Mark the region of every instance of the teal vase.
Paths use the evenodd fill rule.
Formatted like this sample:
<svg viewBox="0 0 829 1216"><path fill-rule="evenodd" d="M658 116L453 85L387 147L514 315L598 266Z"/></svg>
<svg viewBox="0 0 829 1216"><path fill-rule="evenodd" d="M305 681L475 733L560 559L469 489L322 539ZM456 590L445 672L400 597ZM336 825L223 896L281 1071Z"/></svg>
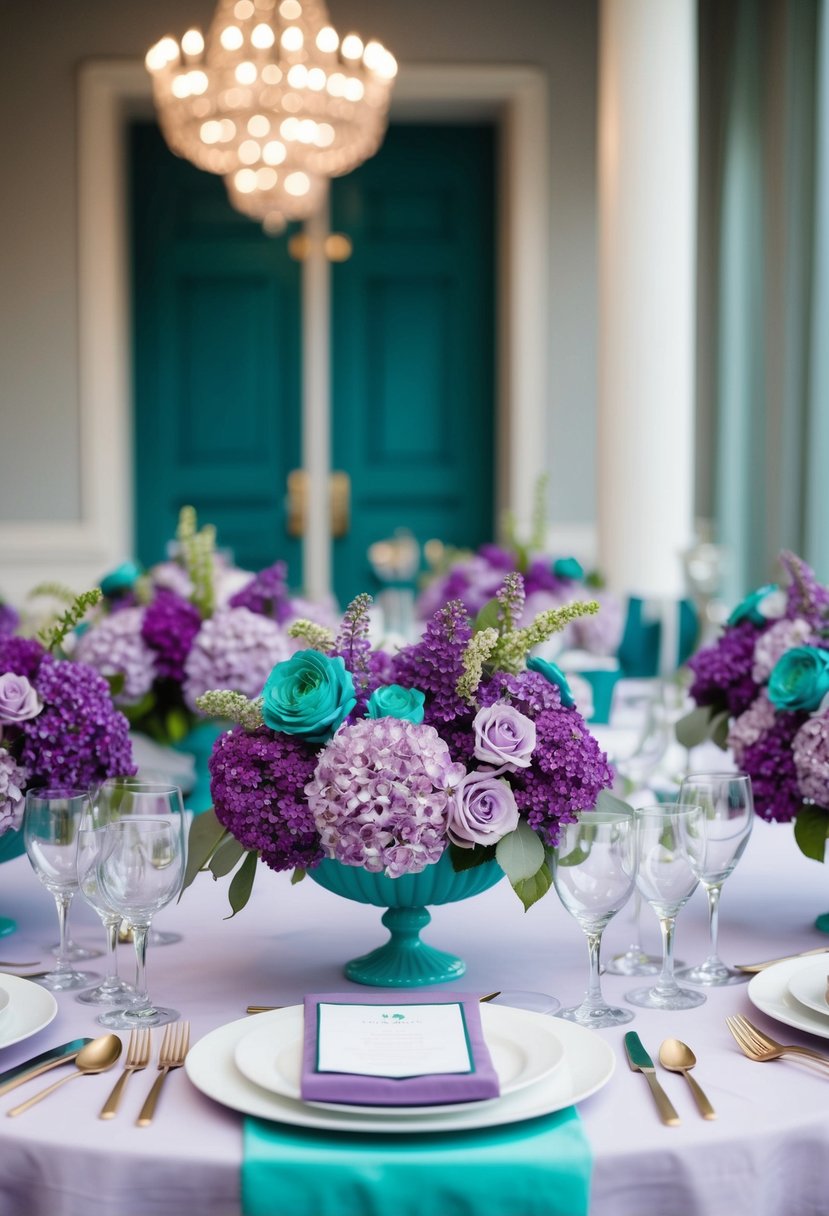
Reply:
<svg viewBox="0 0 829 1216"><path fill-rule="evenodd" d="M381 920L390 933L390 941L365 955L352 960L344 967L346 977L353 982L379 987L415 987L441 983L459 978L465 973L466 965L460 958L431 946L421 940L420 933L431 920L427 905L442 904L463 900L489 889L505 875L495 860L459 873L454 871L447 852L438 861L419 873L393 878L327 859L308 872L308 877L324 888L345 898L387 909Z"/></svg>
<svg viewBox="0 0 829 1216"><path fill-rule="evenodd" d="M8 832L0 837L0 863L11 860L22 855L25 851L23 832L18 830ZM14 932L16 928L16 923L13 919L0 915L0 939Z"/></svg>
<svg viewBox="0 0 829 1216"><path fill-rule="evenodd" d="M197 814L212 808L208 762L216 739L228 728L226 723L217 723L213 721L204 721L196 724L180 742L174 745L175 750L192 755L195 761L195 784L185 799L186 808Z"/></svg>

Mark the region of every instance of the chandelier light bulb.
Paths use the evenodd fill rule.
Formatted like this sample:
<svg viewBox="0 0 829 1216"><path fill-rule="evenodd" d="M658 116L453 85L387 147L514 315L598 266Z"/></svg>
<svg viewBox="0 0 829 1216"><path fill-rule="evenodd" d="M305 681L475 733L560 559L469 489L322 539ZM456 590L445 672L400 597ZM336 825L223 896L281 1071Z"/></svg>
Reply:
<svg viewBox="0 0 829 1216"><path fill-rule="evenodd" d="M310 180L304 172L296 171L286 176L285 181L285 190L291 195L299 197L307 194L310 188Z"/></svg>
<svg viewBox="0 0 829 1216"><path fill-rule="evenodd" d="M274 45L275 39L275 35L271 26L266 23L261 23L254 27L251 33L250 38L251 44L258 49L267 49Z"/></svg>
<svg viewBox="0 0 829 1216"><path fill-rule="evenodd" d="M248 19L254 15L255 7L251 0L237 0L233 10L235 17L240 21Z"/></svg>
<svg viewBox="0 0 829 1216"><path fill-rule="evenodd" d="M231 25L224 28L220 35L220 40L221 44L226 50L230 51L239 49L243 44L244 40L242 32L238 27Z"/></svg>
<svg viewBox="0 0 829 1216"><path fill-rule="evenodd" d="M325 53L333 53L338 49L339 43L339 37L336 31L333 27L327 26L321 29L317 35L316 40L316 45L319 50Z"/></svg>
<svg viewBox="0 0 829 1216"><path fill-rule="evenodd" d="M304 37L302 31L299 26L292 25L284 28L281 38L281 44L284 50L291 52L299 51L302 47L304 42Z"/></svg>
<svg viewBox="0 0 829 1216"><path fill-rule="evenodd" d="M362 57L364 48L363 43L358 35L351 33L343 39L341 47L341 52L344 58L357 60Z"/></svg>
<svg viewBox="0 0 829 1216"><path fill-rule="evenodd" d="M247 127L248 133L255 138L262 138L268 135L270 131L270 120L265 116L261 114L255 114L248 120Z"/></svg>
<svg viewBox="0 0 829 1216"><path fill-rule="evenodd" d="M204 47L204 40L202 34L198 29L192 28L185 32L181 40L181 49L183 53L189 57L196 57L202 54Z"/></svg>

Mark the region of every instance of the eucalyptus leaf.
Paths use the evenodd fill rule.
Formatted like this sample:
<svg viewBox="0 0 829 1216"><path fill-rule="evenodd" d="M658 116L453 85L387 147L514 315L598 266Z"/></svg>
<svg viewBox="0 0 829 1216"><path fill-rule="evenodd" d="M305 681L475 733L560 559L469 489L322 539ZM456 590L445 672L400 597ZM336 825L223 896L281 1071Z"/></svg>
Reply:
<svg viewBox="0 0 829 1216"><path fill-rule="evenodd" d="M197 873L206 867L212 856L229 832L216 818L214 810L210 809L193 818L188 838L188 851L187 862L181 895L193 881Z"/></svg>
<svg viewBox="0 0 829 1216"><path fill-rule="evenodd" d="M245 850L241 843L229 833L214 852L207 865L215 880L232 872Z"/></svg>
<svg viewBox="0 0 829 1216"><path fill-rule="evenodd" d="M502 838L496 846L495 855L498 862L513 886L533 877L545 863L545 854L544 845L536 834L524 820L520 820L515 830Z"/></svg>
<svg viewBox="0 0 829 1216"><path fill-rule="evenodd" d="M250 850L231 881L228 893L229 902L232 909L231 915L223 919L232 919L247 903L250 897L257 868L258 853Z"/></svg>
<svg viewBox="0 0 829 1216"><path fill-rule="evenodd" d="M613 812L617 813L622 812L633 813L633 807L628 803L617 797L608 790L604 789L599 792L596 804L594 809L600 811Z"/></svg>
<svg viewBox="0 0 829 1216"><path fill-rule="evenodd" d="M689 750L700 745L710 738L711 724L713 713L711 706L696 707L677 722L675 728L676 737L679 744Z"/></svg>
<svg viewBox="0 0 829 1216"><path fill-rule="evenodd" d="M536 902L546 894L552 884L552 877L550 869L545 859L541 867L532 877L512 883L513 888L521 901L526 912Z"/></svg>
<svg viewBox="0 0 829 1216"><path fill-rule="evenodd" d="M494 859L496 855L495 846L484 846L476 844L471 848L463 848L450 842L449 847L449 855L453 870L458 873L474 868Z"/></svg>
<svg viewBox="0 0 829 1216"><path fill-rule="evenodd" d="M119 695L123 690L126 682L126 677L124 672L118 672L112 674L106 675L105 678L109 687L110 694L113 699Z"/></svg>
<svg viewBox="0 0 829 1216"><path fill-rule="evenodd" d="M803 854L808 857L820 862L824 862L827 836L829 836L829 813L823 808L810 804L804 804L798 813L794 825L794 832L796 843Z"/></svg>
<svg viewBox="0 0 829 1216"><path fill-rule="evenodd" d="M148 692L144 697L131 705L119 706L120 711L124 714L131 725L138 723L145 717L153 711L156 705L156 698L152 692Z"/></svg>
<svg viewBox="0 0 829 1216"><path fill-rule="evenodd" d="M307 872L304 868L296 867L293 872L291 878L291 885L296 885L302 881L306 876Z"/></svg>
<svg viewBox="0 0 829 1216"><path fill-rule="evenodd" d="M710 730L710 738L721 750L726 750L730 719L727 709L718 713L712 718Z"/></svg>
<svg viewBox="0 0 829 1216"><path fill-rule="evenodd" d="M478 633L487 628L493 628L498 630L501 607L497 598L492 598L483 606L476 616L473 628L474 633Z"/></svg>

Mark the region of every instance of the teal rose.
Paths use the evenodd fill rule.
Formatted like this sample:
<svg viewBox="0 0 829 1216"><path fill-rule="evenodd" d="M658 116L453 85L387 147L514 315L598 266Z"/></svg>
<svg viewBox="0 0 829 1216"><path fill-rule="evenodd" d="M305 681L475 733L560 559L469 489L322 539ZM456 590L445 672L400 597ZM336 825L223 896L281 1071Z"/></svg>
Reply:
<svg viewBox="0 0 829 1216"><path fill-rule="evenodd" d="M534 656L527 660L527 668L542 675L552 684L559 688L562 704L567 708L575 707L575 699L565 674L556 664Z"/></svg>
<svg viewBox="0 0 829 1216"><path fill-rule="evenodd" d="M766 624L769 620L781 617L785 613L786 601L785 593L775 584L768 584L757 589L745 597L734 609L726 621L730 627L745 621L749 621L758 627Z"/></svg>
<svg viewBox="0 0 829 1216"><path fill-rule="evenodd" d="M793 712L798 711L812 712L817 709L829 691L829 652L813 647L804 646L791 649L780 658L771 672L768 687L768 698L778 710Z"/></svg>
<svg viewBox="0 0 829 1216"><path fill-rule="evenodd" d="M141 567L133 561L127 560L103 577L100 582L101 593L108 598L114 597L130 591L141 576Z"/></svg>
<svg viewBox="0 0 829 1216"><path fill-rule="evenodd" d="M392 717L418 724L423 723L425 694L417 688L405 688L396 684L378 687L372 694L367 704L367 717L372 719Z"/></svg>
<svg viewBox="0 0 829 1216"><path fill-rule="evenodd" d="M553 565L553 574L558 578L576 581L581 581L584 577L584 570L580 562L574 557L558 558Z"/></svg>
<svg viewBox="0 0 829 1216"><path fill-rule="evenodd" d="M274 667L262 691L262 715L266 725L273 730L303 737L310 743L321 743L327 741L357 704L352 676L341 657L332 658L315 650L302 650Z"/></svg>

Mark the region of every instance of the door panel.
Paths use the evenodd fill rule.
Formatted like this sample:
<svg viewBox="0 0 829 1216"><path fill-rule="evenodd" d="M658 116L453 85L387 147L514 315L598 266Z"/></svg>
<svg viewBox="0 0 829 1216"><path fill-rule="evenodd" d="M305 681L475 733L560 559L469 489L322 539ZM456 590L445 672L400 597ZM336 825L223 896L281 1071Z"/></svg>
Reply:
<svg viewBox="0 0 829 1216"><path fill-rule="evenodd" d="M434 535L453 545L476 545L493 536L494 330L494 133L490 126L417 126L392 126L378 155L353 173L332 183L332 228L348 234L354 244L351 260L333 267L333 446L335 467L349 472L352 490L352 524L348 535L334 542L335 587L343 600L373 585L366 554L369 545L404 525L423 542Z"/></svg>
<svg viewBox="0 0 829 1216"><path fill-rule="evenodd" d="M204 522L216 523L220 546L232 548L239 564L256 568L281 557L289 560L292 583L300 580L298 543L286 535L284 497L287 474L299 461L299 267L288 257L285 240L273 240L229 206L221 180L171 155L154 123L134 126L131 143L135 326L135 428L137 553L145 564L159 559L174 530L180 505L192 502Z"/></svg>

